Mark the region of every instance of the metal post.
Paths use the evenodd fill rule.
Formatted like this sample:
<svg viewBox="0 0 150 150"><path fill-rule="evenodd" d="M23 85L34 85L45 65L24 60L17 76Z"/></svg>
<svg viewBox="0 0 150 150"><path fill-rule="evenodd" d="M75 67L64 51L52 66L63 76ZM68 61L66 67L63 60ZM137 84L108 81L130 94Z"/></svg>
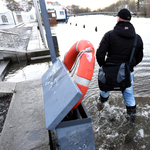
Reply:
<svg viewBox="0 0 150 150"><path fill-rule="evenodd" d="M13 11L11 11L12 13L13 19L16 26L16 22L14 16Z"/></svg>
<svg viewBox="0 0 150 150"><path fill-rule="evenodd" d="M34 5L35 7L37 20L38 22L40 33L46 49L47 47L47 42L46 42L43 30L42 25L41 14L40 16L39 8L37 2L37 0L33 0Z"/></svg>
<svg viewBox="0 0 150 150"><path fill-rule="evenodd" d="M39 0L42 14L43 19L46 32L46 34L48 45L50 51L52 62L53 64L56 60L56 56L53 42L52 37L51 30L50 29L50 25L48 20L48 16L45 3L45 0Z"/></svg>

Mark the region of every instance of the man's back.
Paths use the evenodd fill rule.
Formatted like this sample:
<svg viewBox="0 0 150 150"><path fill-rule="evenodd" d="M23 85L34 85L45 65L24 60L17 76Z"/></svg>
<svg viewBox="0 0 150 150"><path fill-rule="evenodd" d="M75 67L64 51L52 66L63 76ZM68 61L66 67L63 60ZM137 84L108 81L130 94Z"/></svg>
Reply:
<svg viewBox="0 0 150 150"><path fill-rule="evenodd" d="M107 57L106 62L128 62L130 57L133 46L135 34L135 30L133 26L130 22L127 22L119 21L114 28L114 30L107 32L104 36L101 42L96 54L97 60L100 66L102 66L104 63L104 57L106 54L107 52ZM131 71L133 71L133 67L135 66L142 60L143 56L143 43L141 38L138 34L138 40L136 48L134 57L132 63Z"/></svg>

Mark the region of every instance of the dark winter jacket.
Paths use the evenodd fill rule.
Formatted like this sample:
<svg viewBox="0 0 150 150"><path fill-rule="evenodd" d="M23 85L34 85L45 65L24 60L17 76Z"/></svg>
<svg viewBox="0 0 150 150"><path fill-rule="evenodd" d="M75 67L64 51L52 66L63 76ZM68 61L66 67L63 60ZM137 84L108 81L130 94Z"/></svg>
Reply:
<svg viewBox="0 0 150 150"><path fill-rule="evenodd" d="M127 22L119 21L114 28L114 30L107 32L102 39L98 48L96 54L97 61L99 65L100 66L104 65L107 62L127 62L129 61L131 52L133 47L135 34L135 30L133 26L130 22ZM134 56L130 67L130 71L133 71L133 67L135 66L142 61L143 55L143 43L141 38L138 34L137 39L137 43ZM106 55L106 60L105 58Z"/></svg>

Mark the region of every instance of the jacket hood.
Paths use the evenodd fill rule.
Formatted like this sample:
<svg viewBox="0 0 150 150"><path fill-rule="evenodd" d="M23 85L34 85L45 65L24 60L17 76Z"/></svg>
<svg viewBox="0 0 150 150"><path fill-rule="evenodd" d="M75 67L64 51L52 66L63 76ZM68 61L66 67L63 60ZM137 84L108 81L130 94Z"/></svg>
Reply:
<svg viewBox="0 0 150 150"><path fill-rule="evenodd" d="M135 34L135 30L133 26L130 22L127 22L119 21L114 28L114 33L121 37L128 38L134 38Z"/></svg>

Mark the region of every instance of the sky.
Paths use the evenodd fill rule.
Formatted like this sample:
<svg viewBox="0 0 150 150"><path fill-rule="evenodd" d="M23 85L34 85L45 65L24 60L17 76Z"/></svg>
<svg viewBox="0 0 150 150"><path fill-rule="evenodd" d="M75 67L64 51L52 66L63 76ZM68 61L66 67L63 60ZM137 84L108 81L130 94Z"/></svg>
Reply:
<svg viewBox="0 0 150 150"><path fill-rule="evenodd" d="M100 8L103 8L110 5L118 0L52 0L55 2L56 1L60 3L61 5L68 6L68 5L71 6L72 4L80 6L85 8L86 7L92 8L90 9L92 10Z"/></svg>

